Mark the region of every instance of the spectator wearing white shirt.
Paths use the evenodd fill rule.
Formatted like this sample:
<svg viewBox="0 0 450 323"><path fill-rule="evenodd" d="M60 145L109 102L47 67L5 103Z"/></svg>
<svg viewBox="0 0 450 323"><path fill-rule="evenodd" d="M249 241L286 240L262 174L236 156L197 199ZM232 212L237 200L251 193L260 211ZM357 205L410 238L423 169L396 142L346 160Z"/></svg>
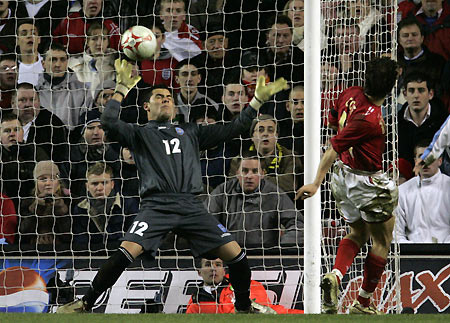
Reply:
<svg viewBox="0 0 450 323"><path fill-rule="evenodd" d="M41 40L38 29L32 20L24 20L17 24L17 44L19 51L19 70L18 83L29 83L37 86L40 73L44 71L44 68L42 62L42 58L38 50Z"/></svg>
<svg viewBox="0 0 450 323"><path fill-rule="evenodd" d="M419 175L399 186L399 199L396 214L397 219L396 224L397 241L400 243L450 243L450 177L441 173L439 167L442 162L442 158L438 158L432 163L426 166L421 169ZM415 159L418 160L425 150L428 145L427 141L417 143L415 150Z"/></svg>
<svg viewBox="0 0 450 323"><path fill-rule="evenodd" d="M106 81L115 80L115 75L114 62L117 56L117 51L109 47L110 42L107 28L103 25L97 22L93 22L90 26L87 31L86 51L78 55L70 57L68 65L76 74L79 81L83 82L87 88L89 88L92 96L94 95L97 87Z"/></svg>
<svg viewBox="0 0 450 323"><path fill-rule="evenodd" d="M81 114L92 105L92 97L89 91L83 83L79 81L75 73L68 69L68 60L67 53L64 47L58 43L52 43L51 47L45 52L45 61L44 59L45 72L41 73L37 87L40 94L41 105L49 110L59 117L64 124L71 130L77 125Z"/></svg>
<svg viewBox="0 0 450 323"><path fill-rule="evenodd" d="M185 23L186 17L186 12L184 0L159 0L160 16L166 31L165 34L165 41L162 47L169 50L172 55L177 61L181 61L185 59L194 57L200 54L202 49L202 44L197 28Z"/></svg>

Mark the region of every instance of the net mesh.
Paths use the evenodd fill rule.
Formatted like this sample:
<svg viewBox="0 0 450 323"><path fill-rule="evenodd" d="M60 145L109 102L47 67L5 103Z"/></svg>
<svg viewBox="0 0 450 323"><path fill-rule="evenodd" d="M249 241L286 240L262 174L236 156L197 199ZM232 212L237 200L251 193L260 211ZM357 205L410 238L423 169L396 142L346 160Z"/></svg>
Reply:
<svg viewBox="0 0 450 323"><path fill-rule="evenodd" d="M350 86L363 86L365 65L371 58L387 55L395 59L396 51L396 26L392 18L395 14L395 6L385 2L375 2L369 6L369 1L322 1L323 32L328 35L328 43L326 49L322 51L322 108L324 112L322 121L326 126L329 107L333 107L333 102L342 90ZM331 271L339 243L350 230L337 211L334 199L331 193L329 178L322 186L322 223L323 227L322 250L325 257L325 271ZM385 272L374 294L374 305L380 310L387 312L398 312L399 294L398 283L396 274L398 253L395 245L391 250ZM368 251L368 246L364 246L343 280L343 289L339 299L339 312L344 314L358 295L359 289L362 283L364 262ZM393 162L397 158L396 147L397 140L396 131L396 114L397 102L395 94L387 99L382 108L388 131L386 138L387 149L383 157L384 171L390 171L396 179L396 167ZM325 131L321 139L324 152L333 133L329 131Z"/></svg>
<svg viewBox="0 0 450 323"><path fill-rule="evenodd" d="M130 151L107 137L100 123L100 116L115 87L114 59L124 56L118 48L121 33L136 24L151 28L162 45L157 58L142 61L134 68L143 78L123 101L120 119L140 125L147 123L147 112L143 107L149 88L157 83L172 87L178 112L175 122L230 123L253 96L257 76L265 75L267 83L284 76L293 90L278 94L262 107L254 131L200 153L204 190L200 196L207 207L247 250L254 279L262 282L272 303L299 309L309 300L303 299L303 204L292 199L303 182L303 113L303 104L304 18L303 1L162 1L83 1L42 1L10 1L0 5L2 49L0 64L2 121L1 206L1 234L4 258L0 275L0 298L9 299L0 305L2 311L54 311L55 307L85 293L102 262L120 243L119 239L130 227L135 233L142 228L133 220L139 209L139 177ZM365 62L373 57L396 54L395 2L391 1L321 1L321 60L322 108L321 145L324 152L333 133L327 127L328 111L344 88L363 83ZM123 313L160 310L158 304L162 301L166 313L185 311L190 297L201 281L189 251L189 242L174 234L170 234L162 243L156 260L144 258L133 263L110 290L100 297L93 309L98 312ZM322 248L325 271L330 271L339 241L349 230L337 213L328 178L322 187ZM379 310L396 311L397 251L392 250L387 268L375 297ZM344 281L340 307L342 313L355 297L362 279L363 261L368 251L364 248ZM393 96L384 109L389 128L385 170L396 158L395 112L396 100ZM247 183L235 174L244 172L240 157L257 153L262 154L261 167L265 171L263 185L259 174ZM252 172L254 163L245 166Z"/></svg>

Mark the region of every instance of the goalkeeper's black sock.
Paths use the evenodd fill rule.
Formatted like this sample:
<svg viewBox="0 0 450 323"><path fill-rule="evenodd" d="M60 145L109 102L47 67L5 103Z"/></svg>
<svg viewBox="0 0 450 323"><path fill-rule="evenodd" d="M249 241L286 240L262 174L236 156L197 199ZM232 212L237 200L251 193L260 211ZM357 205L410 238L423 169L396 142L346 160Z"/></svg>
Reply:
<svg viewBox="0 0 450 323"><path fill-rule="evenodd" d="M95 302L101 294L109 288L113 286L122 273L132 262L134 260L130 253L123 247L119 247L118 251L115 252L101 267L97 274L92 282L92 286L83 298L83 300L86 306L86 310L91 310Z"/></svg>
<svg viewBox="0 0 450 323"><path fill-rule="evenodd" d="M245 252L242 249L237 257L227 263L229 268L229 272L230 282L234 290L235 296L235 309L238 311L243 311L248 310L251 304L250 297L250 288L251 272Z"/></svg>

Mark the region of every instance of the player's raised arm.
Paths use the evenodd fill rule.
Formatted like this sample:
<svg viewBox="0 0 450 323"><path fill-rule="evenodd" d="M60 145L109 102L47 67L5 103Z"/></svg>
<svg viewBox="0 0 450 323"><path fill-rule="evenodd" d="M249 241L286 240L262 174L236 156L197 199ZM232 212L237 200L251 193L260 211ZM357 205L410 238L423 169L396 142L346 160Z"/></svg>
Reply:
<svg viewBox="0 0 450 323"><path fill-rule="evenodd" d="M258 111L261 106L267 101L275 94L283 90L289 89L289 86L284 78L279 78L275 81L266 85L264 76L259 76L257 82L254 96L249 105L254 109Z"/></svg>
<svg viewBox="0 0 450 323"><path fill-rule="evenodd" d="M251 124L256 115L256 111L258 111L261 106L275 94L281 91L289 88L287 81L283 78L279 78L274 82L267 85L265 83L265 79L262 75L257 82L254 98L250 102L251 109L247 107L235 118L229 123L225 125L213 124L215 125L203 126L199 127L199 141L200 149L203 150L211 148L221 143L232 139L249 131Z"/></svg>
<svg viewBox="0 0 450 323"><path fill-rule="evenodd" d="M120 60L121 59L116 59L114 64L116 72L117 83L114 94L112 98L120 103L121 103L131 89L140 81L141 77L138 75L133 75L132 71L133 69L133 64L124 59Z"/></svg>
<svg viewBox="0 0 450 323"><path fill-rule="evenodd" d="M321 159L316 175L314 182L303 186L298 190L295 198L296 200L300 198L303 200L313 196L316 192L320 186L331 166L336 159L338 155L331 145Z"/></svg>
<svg viewBox="0 0 450 323"><path fill-rule="evenodd" d="M414 172L416 176L417 176L422 168L429 165L439 158L447 147L450 147L450 115L439 129L434 136L432 141L423 154L415 163Z"/></svg>
<svg viewBox="0 0 450 323"><path fill-rule="evenodd" d="M122 144L127 146L130 141L129 135L131 134L132 125L119 120L120 108L121 102L131 89L138 83L141 78L139 75L132 76L132 71L133 67L131 63L125 60L116 59L115 64L117 83L113 97L106 105L105 109L101 117L101 122L106 131L108 129L108 136L117 140Z"/></svg>

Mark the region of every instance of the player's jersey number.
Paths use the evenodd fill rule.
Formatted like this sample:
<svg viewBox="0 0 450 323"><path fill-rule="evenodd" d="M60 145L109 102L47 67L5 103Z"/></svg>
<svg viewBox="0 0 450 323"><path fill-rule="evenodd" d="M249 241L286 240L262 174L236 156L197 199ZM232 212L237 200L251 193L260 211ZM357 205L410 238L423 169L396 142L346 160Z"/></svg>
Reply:
<svg viewBox="0 0 450 323"><path fill-rule="evenodd" d="M134 221L129 233L133 233L139 235L139 236L143 236L143 233L148 229L148 225L146 222Z"/></svg>
<svg viewBox="0 0 450 323"><path fill-rule="evenodd" d="M339 130L341 130L346 126L348 118L353 112L357 107L356 104L356 102L352 96L349 100L347 100L345 104L346 110L342 112L341 116L339 120ZM348 114L347 112L348 110Z"/></svg>
<svg viewBox="0 0 450 323"><path fill-rule="evenodd" d="M167 155L169 155L177 153L181 153L180 145L180 141L178 138L174 138L169 141L170 140L162 140L163 144L164 143Z"/></svg>

